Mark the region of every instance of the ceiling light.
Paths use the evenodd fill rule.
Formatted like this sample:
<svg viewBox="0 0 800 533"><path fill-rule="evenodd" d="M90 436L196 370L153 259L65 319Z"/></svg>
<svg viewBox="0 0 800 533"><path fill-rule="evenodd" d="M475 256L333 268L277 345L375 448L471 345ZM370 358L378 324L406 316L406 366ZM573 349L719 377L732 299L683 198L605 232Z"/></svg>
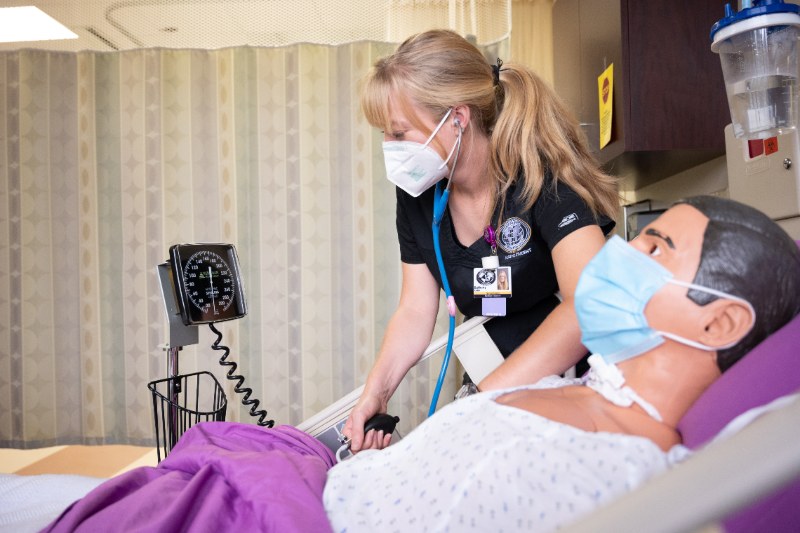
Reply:
<svg viewBox="0 0 800 533"><path fill-rule="evenodd" d="M12 7L0 8L0 42L38 41L43 40L74 39L79 36L39 9L33 6L23 6L21 7Z"/></svg>

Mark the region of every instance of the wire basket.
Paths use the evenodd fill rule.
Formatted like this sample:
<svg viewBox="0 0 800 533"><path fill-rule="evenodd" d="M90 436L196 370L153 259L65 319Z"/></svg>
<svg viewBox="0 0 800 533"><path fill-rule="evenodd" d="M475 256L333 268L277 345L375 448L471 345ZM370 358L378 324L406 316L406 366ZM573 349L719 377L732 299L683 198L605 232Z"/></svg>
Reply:
<svg viewBox="0 0 800 533"><path fill-rule="evenodd" d="M158 459L159 463L170 452L184 432L196 423L208 421L224 421L226 416L227 400L223 389L215 377L209 372L205 371L171 377L147 383L152 393L154 420Z"/></svg>

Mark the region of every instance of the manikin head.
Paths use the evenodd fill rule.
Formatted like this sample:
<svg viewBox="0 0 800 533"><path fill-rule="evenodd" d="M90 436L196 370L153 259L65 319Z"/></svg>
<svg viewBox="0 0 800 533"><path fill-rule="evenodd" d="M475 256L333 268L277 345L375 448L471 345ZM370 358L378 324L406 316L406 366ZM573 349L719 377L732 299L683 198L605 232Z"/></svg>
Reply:
<svg viewBox="0 0 800 533"><path fill-rule="evenodd" d="M587 348L610 362L619 362L646 352L670 340L682 345L717 353L717 365L724 372L756 345L800 312L800 250L782 229L759 211L734 201L715 197L696 197L678 203L644 229L629 245L617 239L608 243L586 267L575 291L576 310Z"/></svg>
<svg viewBox="0 0 800 533"><path fill-rule="evenodd" d="M765 338L800 313L800 248L779 226L760 211L740 203L712 196L699 196L684 200L682 204L690 206L701 212L709 220L704 233L699 265L694 279L695 283L733 294L750 302L755 309L756 319L753 327L742 341L730 348L718 351L717 359L720 369L724 372ZM690 289L687 296L699 305L708 305L717 298Z"/></svg>

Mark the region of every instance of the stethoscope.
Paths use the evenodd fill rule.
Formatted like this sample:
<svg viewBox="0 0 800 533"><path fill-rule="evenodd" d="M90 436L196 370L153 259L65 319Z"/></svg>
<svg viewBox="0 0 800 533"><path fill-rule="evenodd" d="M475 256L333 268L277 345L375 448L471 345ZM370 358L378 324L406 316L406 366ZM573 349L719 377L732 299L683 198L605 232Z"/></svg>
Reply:
<svg viewBox="0 0 800 533"><path fill-rule="evenodd" d="M429 408L428 417L435 412L439 396L451 356L455 330L456 303L451 291L442 256L439 236L441 224L447 206L453 174L456 167L461 145L463 130L457 117L454 122L458 129L458 136L454 147L453 162L448 180L447 186L443 187L441 181L437 182L434 192L432 227L432 235L435 254L444 292L446 297L449 317L449 324L448 339L442 364Z"/></svg>

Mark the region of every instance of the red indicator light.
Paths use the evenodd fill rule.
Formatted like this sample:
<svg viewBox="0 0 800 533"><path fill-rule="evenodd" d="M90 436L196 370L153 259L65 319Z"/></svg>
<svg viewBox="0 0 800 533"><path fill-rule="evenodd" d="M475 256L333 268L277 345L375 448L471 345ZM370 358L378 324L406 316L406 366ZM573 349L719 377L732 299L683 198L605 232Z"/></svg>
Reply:
<svg viewBox="0 0 800 533"><path fill-rule="evenodd" d="M749 158L752 159L763 154L764 152L764 140L760 139L748 140Z"/></svg>

